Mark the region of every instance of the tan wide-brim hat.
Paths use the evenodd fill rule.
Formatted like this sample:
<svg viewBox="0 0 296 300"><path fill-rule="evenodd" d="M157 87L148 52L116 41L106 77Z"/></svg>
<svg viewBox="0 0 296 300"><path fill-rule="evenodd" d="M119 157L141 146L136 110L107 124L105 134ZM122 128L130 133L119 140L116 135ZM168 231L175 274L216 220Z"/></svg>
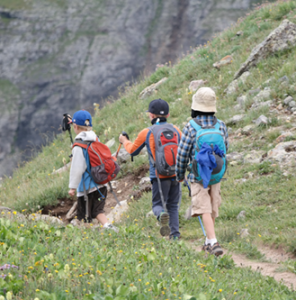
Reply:
<svg viewBox="0 0 296 300"><path fill-rule="evenodd" d="M192 100L192 104L191 109L196 110L194 111L209 112L217 112L216 105L216 95L214 91L210 88L208 87L202 87L197 90L197 92L193 95Z"/></svg>

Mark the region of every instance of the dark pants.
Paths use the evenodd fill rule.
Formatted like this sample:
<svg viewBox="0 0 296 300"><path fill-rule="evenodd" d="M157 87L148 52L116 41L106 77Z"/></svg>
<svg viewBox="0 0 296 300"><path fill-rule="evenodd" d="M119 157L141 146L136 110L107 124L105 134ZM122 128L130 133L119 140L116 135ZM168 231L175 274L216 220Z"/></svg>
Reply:
<svg viewBox="0 0 296 300"><path fill-rule="evenodd" d="M84 196L78 197L77 202L78 200L77 211L77 217L79 221L84 220L84 222L86 222L91 223L93 218L96 218L97 215L100 214L104 213L105 199L106 199L107 193L107 187L103 187L99 189L101 191L96 190L88 194L88 213L89 217L87 221L86 218L86 204L84 198ZM101 194L103 194L104 198L103 198Z"/></svg>
<svg viewBox="0 0 296 300"><path fill-rule="evenodd" d="M170 217L169 226L171 230L170 237L175 236L180 237L179 226L179 218L178 207L179 201L181 196L180 185L176 180L167 179L165 180L161 180L161 187L165 204L166 202L166 207ZM155 216L158 218L160 214L164 211L159 191L159 187L157 179L153 179L152 184L152 210Z"/></svg>

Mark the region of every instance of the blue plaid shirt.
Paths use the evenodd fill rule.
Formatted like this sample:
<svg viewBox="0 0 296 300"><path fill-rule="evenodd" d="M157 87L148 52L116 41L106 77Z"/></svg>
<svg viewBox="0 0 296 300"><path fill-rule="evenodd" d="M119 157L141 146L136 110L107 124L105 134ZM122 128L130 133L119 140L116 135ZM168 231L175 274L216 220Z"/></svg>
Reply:
<svg viewBox="0 0 296 300"><path fill-rule="evenodd" d="M176 181L180 181L184 179L187 166L190 161L191 163L194 158L196 145L195 146L196 131L189 122L183 129L181 140L178 148L176 168ZM214 122L214 116L210 115L204 115L200 116L197 116L197 120L201 122L202 127L208 126L212 126ZM227 128L224 122L220 121L220 127L219 129L223 135L224 140L227 151L228 147L228 135ZM189 182L197 182L194 177L194 173L189 173L188 178Z"/></svg>

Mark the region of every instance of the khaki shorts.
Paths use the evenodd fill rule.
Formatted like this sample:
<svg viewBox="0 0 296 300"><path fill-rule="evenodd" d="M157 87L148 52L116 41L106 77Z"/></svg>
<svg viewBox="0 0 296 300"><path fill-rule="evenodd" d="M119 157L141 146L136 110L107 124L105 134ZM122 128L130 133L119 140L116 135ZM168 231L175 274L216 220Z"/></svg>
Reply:
<svg viewBox="0 0 296 300"><path fill-rule="evenodd" d="M222 199L221 198L221 194L220 189L221 183L219 183L209 186L205 189L201 184L197 183L192 183L191 185L192 205L191 216L193 217L197 217L201 215L206 213L210 213L214 219L219 216L218 209L220 207Z"/></svg>

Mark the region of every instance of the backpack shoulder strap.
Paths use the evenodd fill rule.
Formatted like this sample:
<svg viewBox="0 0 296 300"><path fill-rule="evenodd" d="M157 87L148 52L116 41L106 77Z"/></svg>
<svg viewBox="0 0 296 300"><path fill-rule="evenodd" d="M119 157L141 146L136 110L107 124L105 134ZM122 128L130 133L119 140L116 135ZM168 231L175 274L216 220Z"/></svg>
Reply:
<svg viewBox="0 0 296 300"><path fill-rule="evenodd" d="M191 119L193 120L190 120L189 124L190 122L190 124L196 131L197 133L201 128L202 130L202 126L198 123L200 122L195 119Z"/></svg>
<svg viewBox="0 0 296 300"><path fill-rule="evenodd" d="M74 143L72 147L73 148L76 146L78 146L85 149L93 142L85 141L84 141L80 139L76 139L75 138Z"/></svg>

